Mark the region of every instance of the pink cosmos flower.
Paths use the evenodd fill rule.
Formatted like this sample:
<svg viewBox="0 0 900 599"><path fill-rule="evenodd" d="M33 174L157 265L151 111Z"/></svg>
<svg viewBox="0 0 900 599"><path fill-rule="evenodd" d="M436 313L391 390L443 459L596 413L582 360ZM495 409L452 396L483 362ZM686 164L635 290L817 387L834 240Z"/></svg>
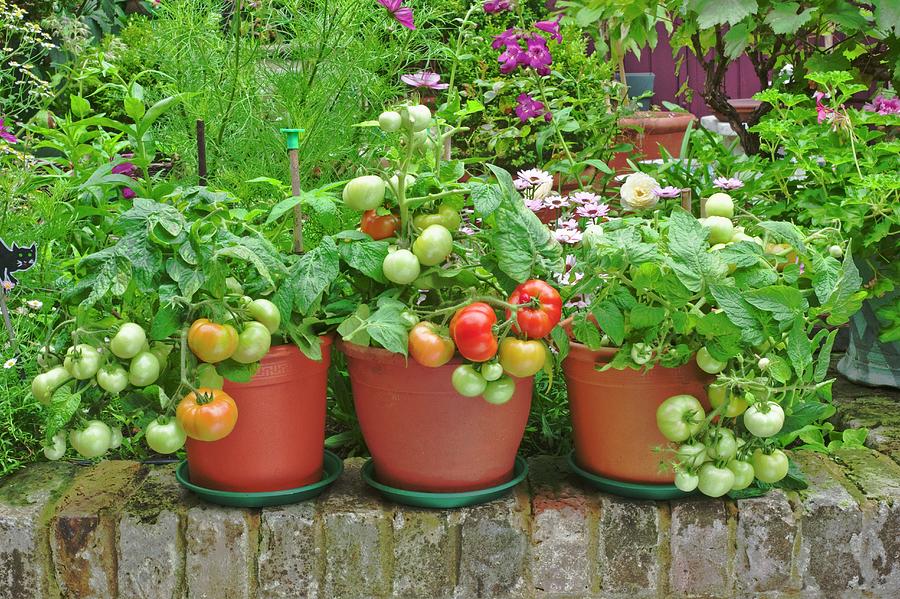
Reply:
<svg viewBox="0 0 900 599"><path fill-rule="evenodd" d="M817 121L820 124L827 120L833 119L835 114L834 110L823 105L822 100L826 95L820 91L816 91L813 95L816 101Z"/></svg>
<svg viewBox="0 0 900 599"><path fill-rule="evenodd" d="M568 197L570 204L581 205L598 203L600 198L597 194L587 191L580 191L570 194Z"/></svg>
<svg viewBox="0 0 900 599"><path fill-rule="evenodd" d="M561 228L571 230L579 230L579 221L573 218L569 219L561 222L560 225Z"/></svg>
<svg viewBox="0 0 900 599"><path fill-rule="evenodd" d="M546 110L544 103L536 100L526 93L522 93L517 98L518 103L515 109L516 114L522 123L526 123L533 118L543 116L545 120L549 122L552 118L550 112Z"/></svg>
<svg viewBox="0 0 900 599"><path fill-rule="evenodd" d="M580 217L594 219L603 218L609 213L610 207L606 204L587 204L581 206L576 210L576 214Z"/></svg>
<svg viewBox="0 0 900 599"><path fill-rule="evenodd" d="M485 13L492 14L507 11L511 8L511 4L510 0L488 0L483 6Z"/></svg>
<svg viewBox="0 0 900 599"><path fill-rule="evenodd" d="M414 22L412 9L408 7L403 6L402 0L378 0L376 1L388 10L388 11L399 24L408 29L412 30L416 29Z"/></svg>
<svg viewBox="0 0 900 599"><path fill-rule="evenodd" d="M6 127L4 119L0 119L0 138L11 144L18 143L19 140L13 135L7 126Z"/></svg>
<svg viewBox="0 0 900 599"><path fill-rule="evenodd" d="M718 177L714 180L713 185L718 188L726 191L733 190L741 189L744 185L743 181L737 178L732 178Z"/></svg>
<svg viewBox="0 0 900 599"><path fill-rule="evenodd" d="M539 21L534 24L536 28L548 34L559 43L562 43L563 39L560 32L560 19L558 18L555 20L551 20Z"/></svg>
<svg viewBox="0 0 900 599"><path fill-rule="evenodd" d="M533 212L538 212L545 208L544 204L542 199L525 199L524 202L526 207Z"/></svg>
<svg viewBox="0 0 900 599"><path fill-rule="evenodd" d="M868 103L863 106L864 109L882 115L900 115L900 97L890 98L891 99L886 98L881 94L874 99L872 103Z"/></svg>
<svg viewBox="0 0 900 599"><path fill-rule="evenodd" d="M544 203L547 207L555 209L566 207L569 205L568 201L564 198L555 194L554 196L548 197L544 199Z"/></svg>
<svg viewBox="0 0 900 599"><path fill-rule="evenodd" d="M668 186L664 187L653 189L653 192L657 197L662 198L678 198L681 194L681 189L673 186Z"/></svg>
<svg viewBox="0 0 900 599"><path fill-rule="evenodd" d="M449 84L440 82L440 74L429 71L419 71L415 73L402 75L401 80L408 85L418 88L426 88L436 90L443 90L448 88Z"/></svg>

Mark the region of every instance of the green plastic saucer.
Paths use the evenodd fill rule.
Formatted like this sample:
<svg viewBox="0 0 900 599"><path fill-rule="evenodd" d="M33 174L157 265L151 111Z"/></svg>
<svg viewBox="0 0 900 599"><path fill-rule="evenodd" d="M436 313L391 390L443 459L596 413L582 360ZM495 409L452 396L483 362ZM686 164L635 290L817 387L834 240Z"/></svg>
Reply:
<svg viewBox="0 0 900 599"><path fill-rule="evenodd" d="M513 477L510 481L493 487L468 492L438 493L402 490L380 483L374 478L374 464L371 458L364 464L361 472L364 480L367 484L378 491L386 498L396 503L419 507L439 509L456 508L486 503L502 496L522 481L528 473L528 466L525 460L517 456L515 462Z"/></svg>
<svg viewBox="0 0 900 599"><path fill-rule="evenodd" d="M343 471L343 461L332 452L324 450L323 479L316 483L298 488L267 492L254 492L246 493L216 490L199 486L190 482L187 460L182 461L176 469L176 478L181 485L193 492L205 501L216 504L235 507L252 508L281 505L295 503L310 499L319 495L338 478Z"/></svg>
<svg viewBox="0 0 900 599"><path fill-rule="evenodd" d="M650 500L666 500L684 498L693 494L680 491L674 484L646 484L627 482L606 478L585 470L578 465L575 459L575 454L573 450L567 457L567 462L572 472L592 487L611 494L630 498Z"/></svg>

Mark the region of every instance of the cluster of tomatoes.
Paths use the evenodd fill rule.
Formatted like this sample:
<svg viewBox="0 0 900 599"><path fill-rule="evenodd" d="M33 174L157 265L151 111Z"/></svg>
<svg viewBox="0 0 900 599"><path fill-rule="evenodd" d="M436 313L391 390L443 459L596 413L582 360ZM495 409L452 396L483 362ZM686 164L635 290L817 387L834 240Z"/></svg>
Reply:
<svg viewBox="0 0 900 599"><path fill-rule="evenodd" d="M740 417L745 429L755 438L767 439L781 432L785 417L784 411L778 403L766 400L761 401L749 393L740 396L732 394L725 385L710 385L708 396L715 413L709 419L699 400L690 394L671 397L661 404L657 411L656 418L659 429L666 439L680 444L676 452L676 486L683 491L690 492L698 489L707 496L719 497L731 491L745 489L757 479L764 483L773 484L781 480L787 475L789 467L788 457L780 449L763 446L751 450L743 439L736 437L731 429L713 423L717 418L736 419Z"/></svg>
<svg viewBox="0 0 900 599"><path fill-rule="evenodd" d="M116 395L125 391L129 386L138 388L147 387L157 381L168 359L173 346L162 343L149 344L146 333L140 325L130 322L123 323L106 347L99 347L86 343L79 343L68 349L62 363L39 375L32 382L31 389L35 398L44 405L49 405L55 392L61 387L73 381L92 382L105 392ZM119 446L122 439L121 432L98 420L90 420L82 429L70 431L69 441L74 449L84 458L98 457ZM60 459L66 450L66 436L58 432L44 452L48 459Z"/></svg>
<svg viewBox="0 0 900 599"><path fill-rule="evenodd" d="M451 360L457 350L469 363L458 366L453 373L451 382L458 393L466 397L481 396L491 404L503 404L511 399L516 387L514 379L533 376L545 366L548 350L542 339L549 335L561 318L562 302L559 293L547 283L539 280L530 280L518 286L508 299L508 304L518 307L513 315L511 310L506 311L513 331L524 337L507 336L500 340L498 333L498 321L496 311L486 302L473 302L454 313L447 332L431 322L419 322L410 331L408 341L410 355L420 364L430 367L442 366Z"/></svg>

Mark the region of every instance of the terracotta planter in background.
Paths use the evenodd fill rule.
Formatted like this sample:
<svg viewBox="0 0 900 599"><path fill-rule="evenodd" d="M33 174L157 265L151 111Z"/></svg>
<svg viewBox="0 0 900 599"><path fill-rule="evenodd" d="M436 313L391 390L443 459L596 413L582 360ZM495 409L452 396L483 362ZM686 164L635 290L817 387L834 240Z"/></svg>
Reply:
<svg viewBox="0 0 900 599"><path fill-rule="evenodd" d="M664 457L653 449L669 444L657 429L656 410L665 399L678 394L693 394L709 409L705 388L715 378L702 372L693 361L678 368L655 367L644 373L632 369L597 371L597 367L607 363L616 354L617 348L604 348L594 351L574 341L563 365L567 383L577 463L583 468L604 477L626 482L649 484L673 484L674 472L659 470Z"/></svg>
<svg viewBox="0 0 900 599"><path fill-rule="evenodd" d="M346 355L356 411L362 432L373 459L378 482L403 490L431 492L465 492L487 488L509 481L513 474L516 454L525 431L531 404L533 379L518 379L514 397L504 405L491 405L479 397L471 398L461 397L451 386L452 371L463 362L458 358L439 368L429 368L383 349L366 347L339 341L337 346Z"/></svg>
<svg viewBox="0 0 900 599"><path fill-rule="evenodd" d="M620 119L618 124L621 131L619 142L627 142L634 146L630 153L617 153L610 162L610 167L618 172L624 172L628 169L627 162L629 158L633 161L656 159L661 157L659 146L662 145L673 157L680 157L681 146L687 127L698 118L691 113L663 111L636 112L633 117Z"/></svg>
<svg viewBox="0 0 900 599"><path fill-rule="evenodd" d="M323 336L322 361L309 360L295 345L274 346L262 360L260 368L249 383L226 382L224 390L233 397L238 407L238 421L232 433L220 441L206 442L187 439L187 452L191 483L212 489L239 492L263 492L293 489L318 482L322 477L326 410L327 380L332 339Z"/></svg>

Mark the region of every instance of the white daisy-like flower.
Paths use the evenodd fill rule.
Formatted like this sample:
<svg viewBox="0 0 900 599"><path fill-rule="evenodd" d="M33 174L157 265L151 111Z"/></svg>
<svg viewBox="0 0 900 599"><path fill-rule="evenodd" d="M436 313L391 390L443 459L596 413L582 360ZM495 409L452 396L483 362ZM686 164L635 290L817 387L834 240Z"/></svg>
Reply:
<svg viewBox="0 0 900 599"><path fill-rule="evenodd" d="M24 306L19 306L14 309L14 312L18 315L24 315L28 314L28 309Z"/></svg>
<svg viewBox="0 0 900 599"><path fill-rule="evenodd" d="M545 207L543 199L526 199L525 202L526 207L533 212L538 212Z"/></svg>
<svg viewBox="0 0 900 599"><path fill-rule="evenodd" d="M32 309L33 310L40 310L43 306L43 302L39 300L28 300L26 303L28 307Z"/></svg>
<svg viewBox="0 0 900 599"><path fill-rule="evenodd" d="M530 182L523 179L515 179L514 184L515 188L519 191L523 191L530 188L531 186Z"/></svg>
<svg viewBox="0 0 900 599"><path fill-rule="evenodd" d="M543 201L546 206L550 208L561 208L566 207L569 205L568 201L564 198L558 195L554 195L546 198Z"/></svg>
<svg viewBox="0 0 900 599"><path fill-rule="evenodd" d="M594 204L599 203L600 198L597 194L587 191L580 191L569 194L568 199L571 204L579 205Z"/></svg>
<svg viewBox="0 0 900 599"><path fill-rule="evenodd" d="M579 222L575 219L569 219L560 223L560 227L565 229L574 230L579 230Z"/></svg>
<svg viewBox="0 0 900 599"><path fill-rule="evenodd" d="M568 244L575 244L581 241L582 235L581 231L566 229L558 229L553 232L555 239L561 243Z"/></svg>
<svg viewBox="0 0 900 599"><path fill-rule="evenodd" d="M518 171L517 176L519 180L527 181L531 187L537 187L543 184L548 183L552 185L553 179L551 174L545 171L538 169L527 169L529 170Z"/></svg>
<svg viewBox="0 0 900 599"><path fill-rule="evenodd" d="M577 208L576 212L577 216L594 219L601 218L607 215L610 209L607 204L586 204Z"/></svg>
<svg viewBox="0 0 900 599"><path fill-rule="evenodd" d="M10 291L15 287L15 283L9 280L3 280L1 284L0 282L0 287L6 291Z"/></svg>
<svg viewBox="0 0 900 599"><path fill-rule="evenodd" d="M6 360L3 365L4 369L10 369L14 367L17 363L17 359L15 358L11 358L7 360Z"/></svg>

